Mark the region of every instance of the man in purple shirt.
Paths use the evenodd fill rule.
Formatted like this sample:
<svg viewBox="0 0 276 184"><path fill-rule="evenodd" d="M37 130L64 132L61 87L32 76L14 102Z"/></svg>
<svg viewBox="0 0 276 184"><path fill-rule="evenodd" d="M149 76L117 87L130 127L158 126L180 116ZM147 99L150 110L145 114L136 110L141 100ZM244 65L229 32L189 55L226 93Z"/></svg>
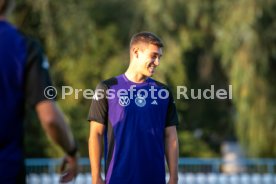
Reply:
<svg viewBox="0 0 276 184"><path fill-rule="evenodd" d="M151 78L160 62L163 44L161 40L154 34L150 32L140 32L132 37L130 44L130 63L127 71L123 74L113 78L100 82L92 101L88 118L90 123L89 151L91 166L93 184L165 184L165 157L169 170L169 184L177 184L178 178L178 141L176 127L178 121L175 104L172 94L165 85ZM105 181L101 178L101 158L102 152L101 147L102 139L104 139Z"/></svg>

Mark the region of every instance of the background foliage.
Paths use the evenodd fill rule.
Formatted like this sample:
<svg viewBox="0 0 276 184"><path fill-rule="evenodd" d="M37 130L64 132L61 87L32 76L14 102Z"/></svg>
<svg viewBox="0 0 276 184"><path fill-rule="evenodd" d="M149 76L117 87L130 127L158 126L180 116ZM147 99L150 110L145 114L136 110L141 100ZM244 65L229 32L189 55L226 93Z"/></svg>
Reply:
<svg viewBox="0 0 276 184"><path fill-rule="evenodd" d="M142 30L148 30L154 32L162 38L165 43L164 56L155 78L168 84L176 95L176 85L187 86L191 89L204 89L214 85L216 89L223 88L228 90L228 85L233 85L233 100L195 100L182 98L176 101L180 119L179 134L181 156L196 156L211 157L220 155L220 145L225 141L234 140L242 144L248 156L261 157L276 157L276 113L275 94L276 46L276 2L272 0L234 0L230 1L222 0L169 0L143 0L139 1L129 0L84 0L80 1L72 0L35 0L18 0L16 11L13 15L12 20L22 31L40 40L50 61L52 75L54 83L59 90L65 85L80 89L94 89L99 81L120 74L126 70L128 63L128 46L130 38L133 34ZM89 100L83 99L81 93L76 101L73 96L57 102L64 111L78 141L82 156L88 156L87 144L89 128L89 124L86 119L90 104ZM26 152L28 157L61 156L61 151L47 142L33 113L29 113L26 122Z"/></svg>

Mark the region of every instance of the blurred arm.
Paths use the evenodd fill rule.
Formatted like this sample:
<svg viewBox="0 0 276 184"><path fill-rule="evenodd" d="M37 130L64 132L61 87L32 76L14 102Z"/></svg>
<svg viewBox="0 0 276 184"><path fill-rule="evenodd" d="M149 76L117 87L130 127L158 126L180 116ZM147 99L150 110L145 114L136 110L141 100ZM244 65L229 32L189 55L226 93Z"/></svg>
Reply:
<svg viewBox="0 0 276 184"><path fill-rule="evenodd" d="M54 101L47 100L43 100L45 101L40 102L36 105L36 109L38 116L43 128L49 137L56 143L61 146L61 147L65 152L69 152L70 150L74 149L75 145L75 144L71 131L69 127L65 121L65 119L62 113Z"/></svg>
<svg viewBox="0 0 276 184"><path fill-rule="evenodd" d="M49 100L45 100L38 103L35 108L43 128L47 135L67 153L73 152L71 151L75 149L76 149L76 144L73 138L73 136L71 130L68 125L65 121L63 114L54 101ZM63 165L67 164L69 168L61 167L64 172L61 178L62 181L69 181L73 179L77 174L77 154L73 155L67 155L65 156Z"/></svg>

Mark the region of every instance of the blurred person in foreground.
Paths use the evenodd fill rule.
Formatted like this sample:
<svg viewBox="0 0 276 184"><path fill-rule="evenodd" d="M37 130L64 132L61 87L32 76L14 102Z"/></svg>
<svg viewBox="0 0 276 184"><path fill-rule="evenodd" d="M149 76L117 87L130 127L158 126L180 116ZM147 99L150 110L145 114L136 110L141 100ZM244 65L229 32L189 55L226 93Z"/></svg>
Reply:
<svg viewBox="0 0 276 184"><path fill-rule="evenodd" d="M97 87L92 101L88 118L90 124L89 151L92 175L92 184L165 184L165 157L166 157L169 173L169 184L177 184L178 180L178 141L176 127L178 120L175 104L173 97L167 86L151 78L159 64L162 53L163 44L159 37L150 32L140 32L132 37L130 44L130 61L128 69L125 73L107 80L100 82ZM101 157L102 153L101 144L104 137L105 181L101 176ZM166 93L167 97L161 98L161 93Z"/></svg>
<svg viewBox="0 0 276 184"><path fill-rule="evenodd" d="M70 129L66 122L62 112L58 107L55 101L47 99L44 95L44 90L47 86L51 86L51 82L48 71L48 62L42 51L40 45L36 42L18 32L18 30L7 21L7 17L15 4L14 0L0 0L0 182L7 184L18 184L26 183L26 176L24 162L23 135L23 124L25 109L26 106L35 109L44 130L49 137L66 152L62 165L62 174L60 178L60 182L65 182L73 180L77 174L77 147Z"/></svg>

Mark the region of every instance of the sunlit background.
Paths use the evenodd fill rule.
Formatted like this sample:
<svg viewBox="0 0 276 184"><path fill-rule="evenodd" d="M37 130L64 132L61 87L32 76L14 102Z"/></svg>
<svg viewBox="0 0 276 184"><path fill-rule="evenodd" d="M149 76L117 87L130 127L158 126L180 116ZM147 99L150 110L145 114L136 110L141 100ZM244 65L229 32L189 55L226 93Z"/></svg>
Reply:
<svg viewBox="0 0 276 184"><path fill-rule="evenodd" d="M41 42L49 59L52 77L55 85L60 92L62 86L71 86L78 89L94 89L99 81L121 74L126 70L129 61L128 50L129 40L134 33L144 30L154 32L162 38L165 44L163 57L154 78L168 84L176 97L177 86L186 86L190 89L206 89L213 85L218 89L228 89L228 84L233 86L233 99L216 99L210 100L177 98L176 103L180 121L178 128L181 161L180 166L180 172L187 178L200 175L221 174L231 181L231 175L223 174L246 174L250 180L254 174L261 178L267 175L273 179L267 179L269 184L276 181L276 78L276 1L270 0L204 0L142 0L138 1L130 0L34 0L18 0L17 8L11 20L21 30L28 35L35 37ZM77 140L84 165L82 175L89 174L89 164L85 160L88 156L88 146L89 124L86 120L91 100L83 99L81 93L78 100L71 96L63 100L58 96L58 103L64 111ZM62 151L53 145L44 134L34 112L29 111L25 125L26 129L25 144L27 158L58 158L62 156Z"/></svg>

